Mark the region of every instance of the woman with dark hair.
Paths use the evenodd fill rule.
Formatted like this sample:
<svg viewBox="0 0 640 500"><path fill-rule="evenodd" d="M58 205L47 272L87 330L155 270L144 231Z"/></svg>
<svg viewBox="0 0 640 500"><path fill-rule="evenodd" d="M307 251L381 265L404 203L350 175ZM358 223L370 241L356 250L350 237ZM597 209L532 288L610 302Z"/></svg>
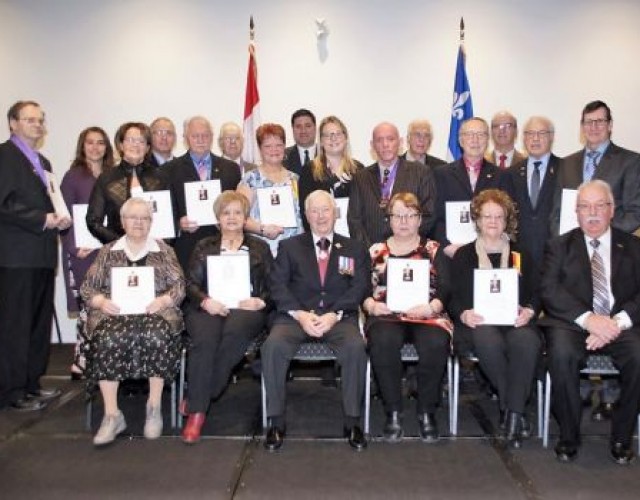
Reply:
<svg viewBox="0 0 640 500"><path fill-rule="evenodd" d="M90 232L103 243L114 241L124 234L119 213L121 207L126 200L143 192L169 189L169 180L164 170L153 167L147 160L151 142L151 133L149 128L146 124L138 122L127 122L119 127L114 138L115 145L121 158L121 162L113 169L100 175L97 180L90 197L86 220ZM103 224L106 216L106 225Z"/></svg>
<svg viewBox="0 0 640 500"><path fill-rule="evenodd" d="M95 126L84 129L78 137L74 160L63 178L60 186L62 195L70 213L73 213L73 205L80 204L88 204L91 192L97 177L113 168L114 163L113 150L108 136L103 129ZM93 262L97 253L94 249L80 248L76 246L74 229L73 227L61 233L63 274L66 286L67 310L69 314L78 314L81 308L80 304L79 289L89 268ZM79 352L80 337L76 346L75 361L71 368L71 375L74 379L82 377L83 360ZM78 224L87 224L84 220L74 222Z"/></svg>
<svg viewBox="0 0 640 500"><path fill-rule="evenodd" d="M256 133L256 137L262 160L258 168L246 173L238 186L237 191L246 196L250 203L250 213L245 225L246 230L260 236L269 244L272 254L276 255L279 241L301 233L302 227L298 198L298 175L286 169L283 163L286 137L283 127L277 124L268 123L260 126ZM280 187L287 186L291 189L293 200L293 208L295 215L295 226L285 227L273 224L263 224L260 219L260 209L257 197L257 190L265 188ZM278 204L278 198L273 198L271 203Z"/></svg>
<svg viewBox="0 0 640 500"><path fill-rule="evenodd" d="M481 368L496 391L499 399L500 427L506 430L507 441L514 447L520 448L523 435L528 432L528 424L525 418L525 406L530 393L541 349L541 337L535 324L540 308L540 300L537 292L538 272L535 264L527 252L519 249L513 240L517 225L517 216L514 202L505 192L497 189L487 189L474 196L471 205L471 217L475 224L478 236L476 240L459 248L454 256L452 266L457 276L453 283L453 298L450 309L455 323L455 336L464 339L470 337ZM513 325L489 325L484 323L482 311L474 309L474 269L517 268L519 276L519 302L518 315Z"/></svg>
<svg viewBox="0 0 640 500"><path fill-rule="evenodd" d="M309 230L304 211L304 202L307 196L312 192L319 189L329 192L336 198L348 198L350 193L350 181L358 170L364 168L362 164L351 157L350 151L348 130L342 121L335 116L328 116L321 121L318 129L319 137L319 144L318 155L302 169L299 182L299 200L301 217L305 230Z"/></svg>

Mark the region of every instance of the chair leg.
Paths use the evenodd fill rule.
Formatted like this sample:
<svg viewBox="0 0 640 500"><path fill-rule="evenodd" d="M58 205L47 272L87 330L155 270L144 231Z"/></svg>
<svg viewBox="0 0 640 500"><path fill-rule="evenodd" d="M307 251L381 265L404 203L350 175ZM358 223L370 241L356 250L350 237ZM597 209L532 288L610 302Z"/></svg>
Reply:
<svg viewBox="0 0 640 500"><path fill-rule="evenodd" d="M552 387L550 374L547 370L545 378L545 398L544 402L543 427L543 447L546 448L548 447L549 434L550 412L551 393Z"/></svg>
<svg viewBox="0 0 640 500"><path fill-rule="evenodd" d="M640 455L640 412L638 415L638 420L637 425L638 423L638 430L637 428L638 433L637 435L638 451L638 455Z"/></svg>
<svg viewBox="0 0 640 500"><path fill-rule="evenodd" d="M91 395L87 401L86 405L85 426L86 430L91 433L92 427L93 405L93 395Z"/></svg>
<svg viewBox="0 0 640 500"><path fill-rule="evenodd" d="M456 356L454 360L453 373L453 397L452 404L453 412L451 422L451 436L457 436L458 428L458 417L459 395L459 375L460 369L459 362L459 358Z"/></svg>
<svg viewBox="0 0 640 500"><path fill-rule="evenodd" d="M365 378L365 385L364 408L364 431L365 435L369 435L370 431L370 402L371 380L371 365L370 360L371 359L367 358L367 362Z"/></svg>
<svg viewBox="0 0 640 500"><path fill-rule="evenodd" d="M266 433L268 424L267 419L267 405L266 392L264 378L264 374L261 374L261 389L262 411L262 419L263 433Z"/></svg>
<svg viewBox="0 0 640 500"><path fill-rule="evenodd" d="M543 418L544 396L544 385L541 380L537 380L537 426L538 438L542 439L543 433L542 429L543 425Z"/></svg>
<svg viewBox="0 0 640 500"><path fill-rule="evenodd" d="M453 426L453 359L450 355L447 360L447 380L448 388L447 392L448 400L448 408L449 428L450 434L452 434Z"/></svg>
<svg viewBox="0 0 640 500"><path fill-rule="evenodd" d="M171 427L174 431L177 427L177 384L175 378L171 383L171 415L170 413L171 421Z"/></svg>
<svg viewBox="0 0 640 500"><path fill-rule="evenodd" d="M185 393L186 367L186 347L183 347L181 351L180 367L179 376L179 391L178 396L179 400L178 405L184 399ZM181 430L183 423L183 417L176 407L177 417L177 428Z"/></svg>

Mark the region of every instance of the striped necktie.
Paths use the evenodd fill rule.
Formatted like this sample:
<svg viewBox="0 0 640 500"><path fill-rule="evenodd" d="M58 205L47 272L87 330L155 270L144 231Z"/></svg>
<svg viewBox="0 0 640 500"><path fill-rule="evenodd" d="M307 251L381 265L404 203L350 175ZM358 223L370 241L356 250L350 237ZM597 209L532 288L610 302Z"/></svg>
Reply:
<svg viewBox="0 0 640 500"><path fill-rule="evenodd" d="M593 177L595 173L599 158L600 154L598 151L590 150L586 152L587 162L585 166L584 177L584 182L590 181Z"/></svg>
<svg viewBox="0 0 640 500"><path fill-rule="evenodd" d="M591 266L593 293L593 310L595 314L609 316L610 312L609 294L603 258L598 249L600 242L596 239L589 241L593 249L593 254L591 260Z"/></svg>

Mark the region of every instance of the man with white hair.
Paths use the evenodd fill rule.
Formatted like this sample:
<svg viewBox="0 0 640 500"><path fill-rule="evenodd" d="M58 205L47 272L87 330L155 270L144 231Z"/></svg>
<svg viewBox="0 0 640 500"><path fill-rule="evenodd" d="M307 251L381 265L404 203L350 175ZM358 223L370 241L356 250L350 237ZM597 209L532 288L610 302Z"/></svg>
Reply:
<svg viewBox="0 0 640 500"><path fill-rule="evenodd" d="M221 126L218 139L218 144L223 157L234 162L238 165L240 172L242 178L245 173L255 169L258 166L253 163L244 161L241 156L243 151L244 139L242 130L238 124L231 122L226 122Z"/></svg>
<svg viewBox="0 0 640 500"><path fill-rule="evenodd" d="M447 163L439 158L428 154L433 138L431 123L427 120L420 119L411 121L408 127L406 139L407 143L407 151L400 157L409 161L418 162L433 168Z"/></svg>

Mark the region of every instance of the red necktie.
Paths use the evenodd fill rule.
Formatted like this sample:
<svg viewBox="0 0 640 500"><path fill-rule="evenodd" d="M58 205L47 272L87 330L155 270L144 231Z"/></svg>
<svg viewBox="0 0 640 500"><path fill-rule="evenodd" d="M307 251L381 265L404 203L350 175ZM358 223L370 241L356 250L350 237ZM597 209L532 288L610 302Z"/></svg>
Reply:
<svg viewBox="0 0 640 500"><path fill-rule="evenodd" d="M318 264L320 280L322 285L324 285L327 269L329 257L329 253L328 250L330 246L330 241L326 238L323 237L316 243L320 250L318 256Z"/></svg>
<svg viewBox="0 0 640 500"><path fill-rule="evenodd" d="M506 162L507 156L503 154L502 153L499 157L499 168L504 169L506 168Z"/></svg>

